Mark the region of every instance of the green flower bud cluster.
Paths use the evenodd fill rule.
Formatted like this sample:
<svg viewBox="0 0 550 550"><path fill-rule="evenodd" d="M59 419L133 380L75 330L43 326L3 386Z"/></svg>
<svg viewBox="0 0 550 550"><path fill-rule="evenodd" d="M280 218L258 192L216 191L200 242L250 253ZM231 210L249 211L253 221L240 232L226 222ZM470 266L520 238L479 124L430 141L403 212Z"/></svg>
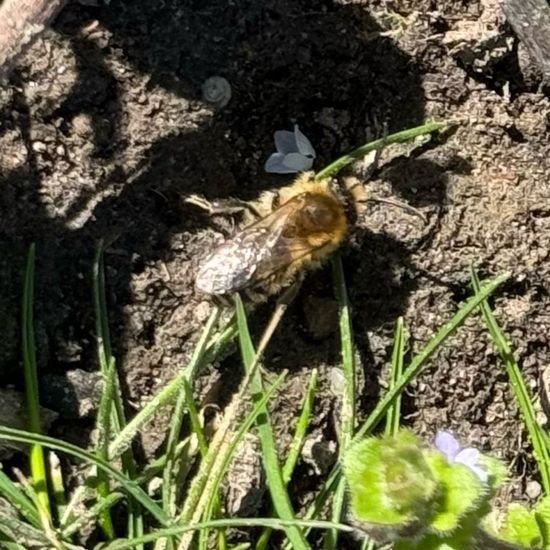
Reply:
<svg viewBox="0 0 550 550"><path fill-rule="evenodd" d="M436 439L437 448L426 446L410 431L402 430L397 435L365 439L352 445L344 457L343 467L349 490L350 509L354 524L376 541L383 543L393 542L394 550L435 550L518 549L522 548L550 550L550 499L544 499L531 511L517 504L510 505L497 524L490 500L505 479L506 470L501 462L472 448L460 450L458 442L448 433L441 431Z"/></svg>

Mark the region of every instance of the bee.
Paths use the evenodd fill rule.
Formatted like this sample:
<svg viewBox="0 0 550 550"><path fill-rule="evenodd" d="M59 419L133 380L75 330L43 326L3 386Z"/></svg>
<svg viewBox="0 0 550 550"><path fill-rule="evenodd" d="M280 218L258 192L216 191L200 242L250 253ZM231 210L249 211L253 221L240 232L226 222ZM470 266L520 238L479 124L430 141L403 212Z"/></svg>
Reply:
<svg viewBox="0 0 550 550"><path fill-rule="evenodd" d="M300 281L306 272L317 269L340 247L354 226L369 199L363 185L357 178L349 176L338 180L329 178L317 180L313 172L305 172L297 177L291 184L276 190L263 192L256 201L249 202L235 201L208 201L202 197L193 195L186 200L206 210L211 214L230 214L243 213L241 228L232 237L218 247L199 264L194 286L199 292L218 297L222 297L238 292L244 292L253 302L261 302Z"/></svg>

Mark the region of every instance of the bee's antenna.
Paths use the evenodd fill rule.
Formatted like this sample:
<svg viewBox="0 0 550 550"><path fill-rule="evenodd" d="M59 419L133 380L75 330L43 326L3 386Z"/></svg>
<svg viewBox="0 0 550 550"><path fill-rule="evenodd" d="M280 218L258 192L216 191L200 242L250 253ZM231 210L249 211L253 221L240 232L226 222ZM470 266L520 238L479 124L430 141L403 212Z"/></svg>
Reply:
<svg viewBox="0 0 550 550"><path fill-rule="evenodd" d="M418 217L426 224L429 222L426 217L422 212L406 203L399 201L391 199L380 197L370 197L360 202L376 202L386 204L400 208Z"/></svg>

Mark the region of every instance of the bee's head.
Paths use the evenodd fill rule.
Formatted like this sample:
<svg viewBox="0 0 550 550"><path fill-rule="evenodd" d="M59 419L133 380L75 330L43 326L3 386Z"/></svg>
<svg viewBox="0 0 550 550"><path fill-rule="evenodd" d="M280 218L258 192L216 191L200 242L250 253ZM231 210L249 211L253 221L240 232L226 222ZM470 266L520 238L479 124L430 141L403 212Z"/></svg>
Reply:
<svg viewBox="0 0 550 550"><path fill-rule="evenodd" d="M328 185L330 191L343 206L350 224L355 224L360 213L364 209L363 204L366 198L366 192L363 183L355 177L349 176L345 176L340 179L332 178Z"/></svg>

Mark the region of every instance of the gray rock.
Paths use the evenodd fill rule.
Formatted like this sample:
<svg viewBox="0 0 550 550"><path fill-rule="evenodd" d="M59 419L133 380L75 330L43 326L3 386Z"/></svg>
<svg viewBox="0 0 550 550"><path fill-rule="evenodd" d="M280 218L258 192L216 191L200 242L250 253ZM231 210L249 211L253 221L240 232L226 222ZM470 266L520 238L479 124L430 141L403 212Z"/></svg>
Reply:
<svg viewBox="0 0 550 550"><path fill-rule="evenodd" d="M41 380L41 400L43 404L58 412L63 419L74 419L89 418L95 415L100 399L102 386L100 373L94 372L88 372L80 369L68 370L64 375L45 375Z"/></svg>

